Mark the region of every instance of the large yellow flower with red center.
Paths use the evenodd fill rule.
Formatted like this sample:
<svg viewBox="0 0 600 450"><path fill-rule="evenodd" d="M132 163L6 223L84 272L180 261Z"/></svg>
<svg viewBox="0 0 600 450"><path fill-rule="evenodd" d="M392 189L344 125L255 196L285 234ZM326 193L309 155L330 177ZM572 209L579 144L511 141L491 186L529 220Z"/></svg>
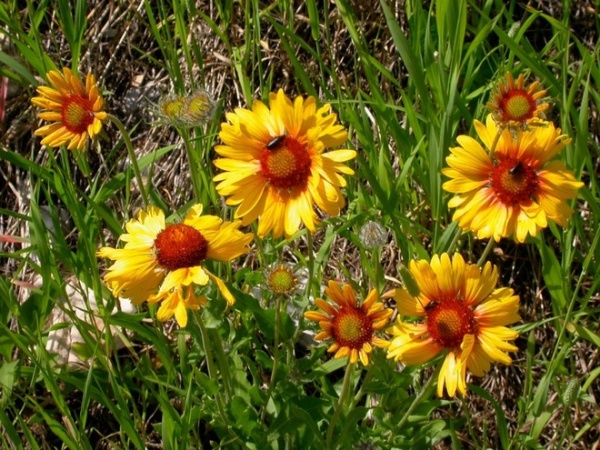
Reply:
<svg viewBox="0 0 600 450"><path fill-rule="evenodd" d="M491 150L491 155L474 139L465 135L457 136L459 147L451 148L451 154L446 158L449 168L442 169L442 173L451 179L443 184L444 189L456 195L449 201L449 208L457 208L452 218L465 230L472 230L479 239L493 237L496 242L503 237L511 237L523 243L528 235L536 236L540 229L547 227L549 220L565 227L573 211L565 200L576 198L578 189L584 185L575 179L572 172L566 169L562 161L552 160L571 140L551 123L525 130L512 131L508 128L500 129L489 114L486 125L475 120L476 131L486 148Z"/></svg>
<svg viewBox="0 0 600 450"><path fill-rule="evenodd" d="M386 292L382 297L395 299L399 315L396 323L388 331L393 336L387 347L388 356L407 365L420 365L432 359L442 352L446 353L439 375L437 390L438 396L442 396L445 388L450 396L455 396L456 391L466 395L466 369L478 376L483 376L490 368L492 361L511 365L511 359L505 352L518 350L510 342L518 337L518 332L505 327L521 319L518 314L519 299L510 288L495 288L499 271L489 262L481 269L476 265L467 264L458 253L451 257L445 253L440 256L434 255L430 262L423 260L410 262L409 269L420 291L419 296L413 296L404 287ZM406 317L415 317L422 320L415 322L405 322Z"/></svg>
<svg viewBox="0 0 600 450"><path fill-rule="evenodd" d="M174 315L180 326L185 327L187 323L187 308L197 310L206 303L206 298L196 292L196 286L206 286L212 279L229 305L234 304L235 299L222 280L207 270L203 265L206 260L229 261L249 251L248 245L253 239L252 234L244 234L239 229L241 222L225 222L219 217L209 215L201 216L203 206L199 204L192 207L182 222L166 225L164 213L159 208L151 206L139 213L137 219L130 220L126 226L127 232L120 237L126 243L123 249L104 247L97 252L99 257L106 257L114 261L104 278L116 297L129 298L135 305L147 301L151 303L161 302L156 317L161 321L166 321Z"/></svg>
<svg viewBox="0 0 600 450"><path fill-rule="evenodd" d="M536 119L542 119L544 111L548 109L549 104L541 101L546 94L546 90L539 89L540 84L537 80L526 87L524 83L524 76L521 72L516 82L509 71L506 75L506 82L499 84L488 105L495 120L502 126L523 126Z"/></svg>
<svg viewBox="0 0 600 450"><path fill-rule="evenodd" d="M47 76L50 83L53 87L39 86L36 91L41 95L31 99L33 104L47 110L40 113L39 118L53 123L38 128L35 132L35 136L44 136L40 144L57 147L68 143L68 149L84 149L88 137L93 139L101 130L103 121L107 119L107 113L103 111L104 101L99 92L95 78L90 72L87 76L85 84L67 68L63 68L62 73L55 71L48 72Z"/></svg>
<svg viewBox="0 0 600 450"><path fill-rule="evenodd" d="M330 281L324 293L337 305L332 305L319 297L315 302L322 312L310 311L304 314L306 318L318 322L322 330L314 339L319 340L332 339L333 343L328 347L328 352L336 352L334 358L350 357L350 363L356 363L359 359L365 366L369 364L373 344L377 346L387 345L386 341L375 337L374 333L387 325L393 312L389 309L385 309L382 303L377 301L378 295L375 289L370 292L362 304L357 304L356 293L350 285Z"/></svg>
<svg viewBox="0 0 600 450"><path fill-rule="evenodd" d="M356 157L356 151L346 149L324 152L325 148L339 146L346 142L347 133L341 125L336 125L337 116L330 112L329 104L318 108L314 97L297 97L293 102L280 90L269 95L270 108L260 101L253 101L252 110L239 109L227 114L228 123L223 123L219 135L224 145L216 145L215 150L222 158L213 161L223 172L214 177L218 193L228 197L226 204L237 206L235 217L242 219L244 226L258 219L258 236L266 236L272 229L274 237L290 236L297 232L302 222L310 231L315 231L318 221L314 205L331 216L337 216L346 202L339 188L347 184L342 174L351 175L355 172L343 163Z"/></svg>

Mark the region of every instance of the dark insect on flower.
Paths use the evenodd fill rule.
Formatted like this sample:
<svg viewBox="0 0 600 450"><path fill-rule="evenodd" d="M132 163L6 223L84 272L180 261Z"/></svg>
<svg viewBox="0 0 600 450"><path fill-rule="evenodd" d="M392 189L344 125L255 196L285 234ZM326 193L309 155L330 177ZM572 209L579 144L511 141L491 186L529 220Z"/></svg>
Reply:
<svg viewBox="0 0 600 450"><path fill-rule="evenodd" d="M273 151L279 149L285 140L286 136L287 135L282 135L274 138L266 145L266 148L271 151Z"/></svg>
<svg viewBox="0 0 600 450"><path fill-rule="evenodd" d="M523 168L522 162L520 160L515 166L508 171L511 175L515 175L521 173Z"/></svg>
<svg viewBox="0 0 600 450"><path fill-rule="evenodd" d="M434 308L438 305L438 302L434 301L430 301L424 308L426 312L428 312Z"/></svg>

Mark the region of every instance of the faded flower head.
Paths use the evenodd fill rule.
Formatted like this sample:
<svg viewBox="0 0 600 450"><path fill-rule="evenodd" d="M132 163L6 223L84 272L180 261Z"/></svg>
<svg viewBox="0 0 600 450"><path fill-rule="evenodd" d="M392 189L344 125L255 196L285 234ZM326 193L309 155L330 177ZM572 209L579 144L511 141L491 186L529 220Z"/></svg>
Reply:
<svg viewBox="0 0 600 450"><path fill-rule="evenodd" d="M167 121L177 126L186 127L190 127L202 125L210 120L214 111L215 103L211 96L205 90L197 90L187 96L176 95L164 97L158 104L158 114Z"/></svg>
<svg viewBox="0 0 600 450"><path fill-rule="evenodd" d="M364 246L368 249L372 249L383 246L387 241L387 230L377 222L373 221L368 221L361 229L359 233L359 237Z"/></svg>

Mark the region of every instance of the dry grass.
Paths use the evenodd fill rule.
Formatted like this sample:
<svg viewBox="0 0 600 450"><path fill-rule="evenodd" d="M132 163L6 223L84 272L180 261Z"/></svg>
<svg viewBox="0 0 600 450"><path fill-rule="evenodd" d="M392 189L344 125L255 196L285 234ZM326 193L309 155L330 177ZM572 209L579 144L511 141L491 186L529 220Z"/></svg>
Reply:
<svg viewBox="0 0 600 450"><path fill-rule="evenodd" d="M110 111L121 119L133 133L136 152L140 157L166 145L183 145L173 128L153 126L152 105L159 97L172 91L170 79L160 61L160 53L156 47L140 2L119 2L96 0L89 3L88 26L80 68L96 74L105 90ZM541 277L539 255L529 247L508 244L491 257L492 262L500 266L503 275L502 284L512 286L522 299L521 315L524 323L535 322L544 323L535 328L535 361L550 360L557 335L552 319L553 311ZM188 39L197 41L204 54L202 65L185 74L187 80L202 79L206 89L219 99L218 113L247 104L232 68L228 48L200 18L188 24L193 33ZM39 122L29 100L34 92L32 86L20 86L10 82L8 92L5 118L2 124L0 144L42 164L46 156L31 132ZM600 380L596 380L588 391L589 401L579 402L565 410L561 397L571 378L566 375L550 384L547 407L553 414L540 440L543 446L553 448L563 430L558 425L562 415L569 415L573 435L600 413L597 407L600 396ZM461 417L463 408L471 411L471 421L460 423L457 432L463 448L478 448L484 442L494 442L499 446L493 406L474 394L437 414L447 417ZM525 430L516 430L519 397L526 377L524 351L518 354L514 366L494 368L480 385L492 393L506 414L511 435ZM369 39L371 53L403 83L407 75L393 48L392 40L382 18L381 8L358 2L355 6L361 32ZM182 149L178 148L156 163L152 177L153 185L174 210L188 201L190 182ZM320 49L325 61L334 60L345 89L352 94L369 87L355 84L356 59L348 32L334 7L329 6L328 24L334 46ZM265 73L274 73L272 84L291 93L302 92L301 86L295 84L294 70L272 26L264 22L260 44ZM0 208L26 215L29 210L30 175L2 160L0 169L3 186ZM346 267L356 279L363 276L358 250L339 236L333 244L325 277L338 278L343 276L342 267ZM571 22L580 39L592 48L598 38L596 2L586 1L572 2ZM600 350L586 341L580 341L568 357L574 374L581 379L600 363ZM108 150L117 147L119 135L110 124L98 145L89 151L92 170L107 171L115 162L106 160ZM49 27L38 31L47 37L47 49L55 61L69 65L69 48L56 24ZM118 427L106 410L92 406L89 419L98 436L108 436ZM232 47L245 45L244 12L237 2L231 24L226 31ZM27 237L29 232L25 224L13 216L1 215L0 234ZM299 5L295 17L281 17L283 23L293 20L295 34L309 38L310 26L306 11ZM398 251L391 239L382 252L387 275L396 276L395 268L399 261ZM599 447L600 431L595 429L586 434L580 442L569 442L570 448L582 450ZM530 5L556 17L562 9L560 1L529 1ZM532 27L530 41L542 46L551 38L549 29ZM317 63L299 48L299 60L305 62L307 72L314 77L321 76ZM0 257L0 269L3 276L11 277L17 269L15 259ZM32 432L49 447L53 447L48 428L40 424ZM599 144L598 111L593 110L590 119L595 145ZM197 5L209 17L216 18L216 8L213 0ZM544 373L544 364L537 364L531 376L533 387L537 386ZM128 165L125 149L109 155L122 166ZM79 407L80 392L65 393L75 412ZM402 25L406 20L401 2L396 2L395 9ZM600 308L600 294L594 293L589 305L592 310ZM4 52L16 54L15 47L5 40L1 44ZM516 342L520 349L526 350L528 336L527 332ZM18 245L5 242L3 250L7 252L18 250ZM255 76L257 67L243 67L249 77ZM592 330L598 330L597 324L591 316L586 325ZM159 440L147 443L148 448L161 448ZM45 392L31 393L43 404ZM437 448L450 448L450 440L438 443ZM120 199L114 199L114 208L124 208ZM98 439L98 448L114 448ZM391 98L397 94L392 86L386 86ZM77 179L79 186L85 190L86 179ZM523 12L526 5L519 5L514 16ZM317 245L324 235L320 231L315 237ZM473 248L473 254L480 254L483 248ZM596 161L597 177L600 161ZM141 205L138 198L132 205ZM583 209L582 215L591 214Z"/></svg>

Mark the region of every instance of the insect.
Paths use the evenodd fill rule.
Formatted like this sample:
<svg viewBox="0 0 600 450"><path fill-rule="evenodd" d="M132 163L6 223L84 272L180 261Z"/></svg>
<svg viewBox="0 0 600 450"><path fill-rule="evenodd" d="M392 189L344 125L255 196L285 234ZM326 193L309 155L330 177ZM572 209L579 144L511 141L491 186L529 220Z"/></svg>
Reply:
<svg viewBox="0 0 600 450"><path fill-rule="evenodd" d="M508 171L511 175L515 175L521 173L523 168L523 166L521 162L519 161L517 164Z"/></svg>
<svg viewBox="0 0 600 450"><path fill-rule="evenodd" d="M430 301L424 308L426 312L428 312L432 309L436 307L438 304L438 302L434 301Z"/></svg>
<svg viewBox="0 0 600 450"><path fill-rule="evenodd" d="M272 139L266 146L267 150L274 151L280 148L284 141L286 137L286 135L281 135Z"/></svg>

